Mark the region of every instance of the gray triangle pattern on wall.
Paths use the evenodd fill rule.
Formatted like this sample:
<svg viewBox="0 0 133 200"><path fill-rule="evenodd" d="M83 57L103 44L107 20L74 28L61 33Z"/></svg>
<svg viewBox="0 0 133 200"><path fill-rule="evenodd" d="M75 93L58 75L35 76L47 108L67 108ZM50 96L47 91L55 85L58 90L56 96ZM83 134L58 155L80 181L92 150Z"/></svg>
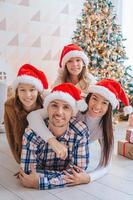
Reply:
<svg viewBox="0 0 133 200"><path fill-rule="evenodd" d="M50 49L45 55L42 60L51 60L52 58L52 54Z"/></svg>
<svg viewBox="0 0 133 200"><path fill-rule="evenodd" d="M60 36L60 25L59 28L58 26L52 35L53 36Z"/></svg>
<svg viewBox="0 0 133 200"><path fill-rule="evenodd" d="M69 4L67 4L63 9L61 12L63 14L69 14Z"/></svg>
<svg viewBox="0 0 133 200"><path fill-rule="evenodd" d="M40 21L40 10L36 12L31 19L33 21Z"/></svg>
<svg viewBox="0 0 133 200"><path fill-rule="evenodd" d="M28 6L29 6L29 0L22 0L19 4L19 5Z"/></svg>
<svg viewBox="0 0 133 200"><path fill-rule="evenodd" d="M59 50L53 57L53 60L59 60L59 56L60 52Z"/></svg>
<svg viewBox="0 0 133 200"><path fill-rule="evenodd" d="M41 47L41 36L39 36L34 42L32 45L32 47Z"/></svg>
<svg viewBox="0 0 133 200"><path fill-rule="evenodd" d="M8 44L9 45L14 46L18 46L18 42L19 44L18 39L18 34L16 35L12 38Z"/></svg>
<svg viewBox="0 0 133 200"><path fill-rule="evenodd" d="M0 22L0 30L6 30L6 19L5 18L1 21Z"/></svg>

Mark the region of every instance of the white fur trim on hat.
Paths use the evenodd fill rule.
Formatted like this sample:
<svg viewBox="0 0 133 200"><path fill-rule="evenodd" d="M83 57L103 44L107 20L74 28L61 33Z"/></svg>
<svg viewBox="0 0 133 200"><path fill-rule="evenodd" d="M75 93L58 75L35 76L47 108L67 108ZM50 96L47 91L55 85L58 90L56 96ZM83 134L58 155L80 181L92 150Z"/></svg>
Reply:
<svg viewBox="0 0 133 200"><path fill-rule="evenodd" d="M78 110L82 112L87 110L88 106L84 100L82 99L78 101L77 100L77 104Z"/></svg>
<svg viewBox="0 0 133 200"><path fill-rule="evenodd" d="M115 94L105 87L98 85L93 85L89 87L88 92L91 93L97 93L101 95L107 99L111 104L114 110L119 104L119 103L115 95Z"/></svg>
<svg viewBox="0 0 133 200"><path fill-rule="evenodd" d="M64 68L67 61L73 57L81 57L79 58L83 59L84 62L86 66L87 66L89 62L88 58L84 52L76 50L72 50L74 51L70 51L66 54L65 55L62 59L61 66L63 68Z"/></svg>
<svg viewBox="0 0 133 200"><path fill-rule="evenodd" d="M133 110L132 106L128 105L130 106L126 106L122 109L124 110L124 115L131 114L133 111Z"/></svg>
<svg viewBox="0 0 133 200"><path fill-rule="evenodd" d="M19 75L13 83L13 86L16 91L16 87L17 88L19 83L22 83L34 85L41 93L43 90L43 85L39 79L32 76L25 75L21 75L20 77Z"/></svg>
<svg viewBox="0 0 133 200"><path fill-rule="evenodd" d="M74 115L78 112L78 109L77 108L75 99L70 95L67 93L65 93L60 91L56 91L54 92L49 94L49 95L45 97L44 102L44 108L46 113L47 113L47 109L50 102L54 100L61 100L65 101L72 107Z"/></svg>

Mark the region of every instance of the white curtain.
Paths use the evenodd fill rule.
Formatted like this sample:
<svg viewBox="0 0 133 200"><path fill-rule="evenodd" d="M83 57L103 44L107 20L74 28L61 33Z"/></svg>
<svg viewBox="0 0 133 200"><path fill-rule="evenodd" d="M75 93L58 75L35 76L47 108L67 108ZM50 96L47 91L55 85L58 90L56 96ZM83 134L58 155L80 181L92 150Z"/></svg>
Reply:
<svg viewBox="0 0 133 200"><path fill-rule="evenodd" d="M122 10L123 6L123 0L112 0L112 3L114 7L114 11L117 15L117 20L119 25L122 25L122 16L123 8Z"/></svg>
<svg viewBox="0 0 133 200"><path fill-rule="evenodd" d="M123 15L122 16L122 24L123 36L128 40L125 42L127 55L129 59L127 60L127 64L130 65L132 65L132 70L133 68L133 1L131 0L123 0L123 7L122 11Z"/></svg>
<svg viewBox="0 0 133 200"><path fill-rule="evenodd" d="M112 0L112 2L114 6L114 10L117 15L117 20L119 25L120 24L122 28L122 31L123 37L127 40L123 43L126 48L126 52L128 59L125 63L127 65L131 65L133 69L133 21L133 0Z"/></svg>

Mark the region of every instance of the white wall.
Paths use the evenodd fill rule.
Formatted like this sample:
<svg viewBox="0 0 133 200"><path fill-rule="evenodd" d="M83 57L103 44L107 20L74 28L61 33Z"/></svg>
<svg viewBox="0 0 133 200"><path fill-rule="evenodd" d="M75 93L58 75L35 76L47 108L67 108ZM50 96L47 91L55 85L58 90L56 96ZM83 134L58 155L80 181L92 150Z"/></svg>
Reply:
<svg viewBox="0 0 133 200"><path fill-rule="evenodd" d="M123 34L126 39L127 39L125 43L127 55L129 59L127 60L127 64L133 66L133 1L131 0L123 0L123 9L122 13L123 11L122 20Z"/></svg>
<svg viewBox="0 0 133 200"><path fill-rule="evenodd" d="M0 67L0 71L4 70L7 74L7 83L11 84L14 79L15 79L17 71L20 66L25 63L30 63L44 70L48 77L50 83L54 80L57 71L60 51L65 44L71 42L71 38L76 24L76 20L80 13L83 6L83 0L2 0L0 3Z"/></svg>

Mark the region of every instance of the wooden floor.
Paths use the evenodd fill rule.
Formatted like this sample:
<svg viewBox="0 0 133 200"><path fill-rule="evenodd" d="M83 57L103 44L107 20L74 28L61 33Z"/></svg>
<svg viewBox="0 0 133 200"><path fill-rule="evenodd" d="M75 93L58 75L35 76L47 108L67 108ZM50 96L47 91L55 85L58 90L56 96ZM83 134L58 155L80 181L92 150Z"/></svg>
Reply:
<svg viewBox="0 0 133 200"><path fill-rule="evenodd" d="M90 184L77 186L73 187L68 187L61 189L57 189L41 191L32 189L28 189L21 186L19 182L13 175L17 170L17 165L14 160L10 152L6 139L5 134L0 134L0 200L43 200L41 199L48 200L75 200L73 199L80 200L115 200L113 199L122 200L133 200L133 161L123 157L117 155L117 140L125 138L125 131L126 121L116 125L115 130L115 146L112 164L111 170L110 170L109 174L98 180ZM99 148L96 142L91 148L91 152L93 152L91 158L91 168L97 163L97 156Z"/></svg>

